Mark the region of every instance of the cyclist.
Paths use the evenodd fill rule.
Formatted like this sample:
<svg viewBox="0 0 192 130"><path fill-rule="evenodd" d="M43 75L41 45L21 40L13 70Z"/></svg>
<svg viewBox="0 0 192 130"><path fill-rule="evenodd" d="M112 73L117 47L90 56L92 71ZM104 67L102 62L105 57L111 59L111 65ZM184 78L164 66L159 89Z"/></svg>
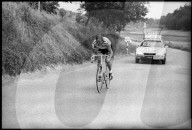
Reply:
<svg viewBox="0 0 192 130"><path fill-rule="evenodd" d="M112 44L110 40L106 37L102 37L101 35L96 35L95 39L92 44L92 48L95 49L97 49L100 53L109 55L109 57L105 60L108 68L109 68L109 76L111 80L113 76L112 75L112 63L114 58L114 54ZM99 78L101 78L101 69L99 73ZM101 60L100 61L99 59L98 64L101 64Z"/></svg>
<svg viewBox="0 0 192 130"><path fill-rule="evenodd" d="M126 45L127 54L130 55L130 51L129 46L131 44L132 40L131 41L130 37L125 37L125 41Z"/></svg>
<svg viewBox="0 0 192 130"><path fill-rule="evenodd" d="M126 44L126 48L128 56L130 54L129 51L129 42L127 40Z"/></svg>

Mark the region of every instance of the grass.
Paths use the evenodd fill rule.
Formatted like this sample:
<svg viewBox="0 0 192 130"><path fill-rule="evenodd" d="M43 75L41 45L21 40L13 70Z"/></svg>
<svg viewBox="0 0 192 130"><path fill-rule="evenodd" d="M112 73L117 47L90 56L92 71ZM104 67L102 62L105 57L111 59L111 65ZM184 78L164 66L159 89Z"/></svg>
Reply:
<svg viewBox="0 0 192 130"><path fill-rule="evenodd" d="M170 47L172 48L179 49L184 51L188 51L191 52L191 43L189 42L183 42L169 41L170 42L166 41L165 44Z"/></svg>

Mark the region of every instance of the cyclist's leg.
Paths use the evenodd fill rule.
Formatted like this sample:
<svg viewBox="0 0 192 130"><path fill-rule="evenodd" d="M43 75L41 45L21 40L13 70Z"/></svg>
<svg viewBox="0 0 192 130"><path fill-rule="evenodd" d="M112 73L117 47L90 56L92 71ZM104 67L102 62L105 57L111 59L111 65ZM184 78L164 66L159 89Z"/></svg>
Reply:
<svg viewBox="0 0 192 130"><path fill-rule="evenodd" d="M110 61L105 63L107 64L107 66L109 69L109 76L111 80L113 76L112 75L112 65L114 58L114 56L112 56Z"/></svg>
<svg viewBox="0 0 192 130"><path fill-rule="evenodd" d="M111 47L113 51L113 57L112 55L111 59L107 64L107 65L109 69L109 73L112 73L112 65L114 58L114 49L112 44L111 43ZM109 52L108 53L109 55Z"/></svg>
<svg viewBox="0 0 192 130"><path fill-rule="evenodd" d="M128 46L126 47L127 53L128 55L129 53Z"/></svg>
<svg viewBox="0 0 192 130"><path fill-rule="evenodd" d="M101 58L98 58L98 61L97 66L100 67L101 65ZM101 77L102 73L101 75L102 69L103 68L99 69L99 77ZM99 52L100 54L100 51Z"/></svg>
<svg viewBox="0 0 192 130"><path fill-rule="evenodd" d="M110 72L112 72L112 65L114 57L112 56L110 61L105 63L107 64L107 68L108 67Z"/></svg>

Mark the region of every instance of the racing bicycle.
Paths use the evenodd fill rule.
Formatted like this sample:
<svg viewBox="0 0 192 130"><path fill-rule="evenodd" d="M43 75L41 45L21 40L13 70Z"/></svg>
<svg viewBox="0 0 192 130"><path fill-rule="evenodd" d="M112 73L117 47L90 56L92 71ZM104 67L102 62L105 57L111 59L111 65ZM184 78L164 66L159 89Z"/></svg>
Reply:
<svg viewBox="0 0 192 130"><path fill-rule="evenodd" d="M97 60L97 62L100 58L101 62L99 63L98 61L97 65L96 80L96 84L98 93L100 93L102 89L104 83L106 87L108 90L110 83L111 77L109 77L109 70L105 61L107 57L108 59L109 55L105 55L101 53L100 53L96 55L92 55L91 59L91 63L93 63L93 61ZM99 78L99 72L101 72L101 78Z"/></svg>

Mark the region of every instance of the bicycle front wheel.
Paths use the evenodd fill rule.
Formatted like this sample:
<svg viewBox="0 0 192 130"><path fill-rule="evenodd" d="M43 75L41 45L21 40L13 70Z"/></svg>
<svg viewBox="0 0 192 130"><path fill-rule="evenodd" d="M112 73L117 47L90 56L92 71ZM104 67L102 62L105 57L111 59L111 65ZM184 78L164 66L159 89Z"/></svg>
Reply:
<svg viewBox="0 0 192 130"><path fill-rule="evenodd" d="M104 76L106 87L108 90L110 83L109 70L110 69L106 68L106 73L105 71Z"/></svg>
<svg viewBox="0 0 192 130"><path fill-rule="evenodd" d="M102 70L102 66L98 66L96 76L96 84L98 93L100 93L102 89L103 83L104 83L103 80L104 82L103 76L102 74L100 78L99 76L99 72L103 71Z"/></svg>

